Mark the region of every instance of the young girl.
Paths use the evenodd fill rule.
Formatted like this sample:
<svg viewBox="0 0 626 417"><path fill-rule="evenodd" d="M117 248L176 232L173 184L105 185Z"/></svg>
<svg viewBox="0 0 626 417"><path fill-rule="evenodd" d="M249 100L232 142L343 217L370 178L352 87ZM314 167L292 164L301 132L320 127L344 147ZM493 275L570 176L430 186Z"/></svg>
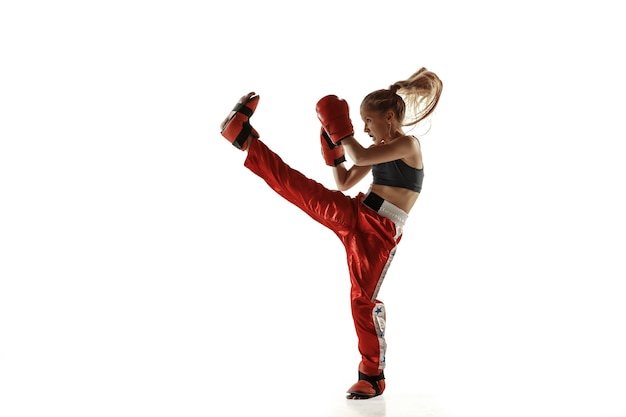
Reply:
<svg viewBox="0 0 626 417"><path fill-rule="evenodd" d="M222 125L222 135L236 147L247 152L244 165L254 173L265 180L274 191L301 209L314 219L334 232L344 244L351 283L351 306L361 360L358 369L358 381L347 390L349 399L364 399L381 395L385 389L384 371L385 365L385 306L377 297L381 285L400 241L406 220L421 191L424 173L421 149L417 138L404 134L403 127L415 125L429 117L435 109L442 91L442 82L435 73L422 68L407 79L394 83L389 88L371 92L363 100L359 109L365 131L374 142L367 149L356 141L347 102L333 95L326 96L317 103L316 110L322 125L320 139L324 161L332 168L338 190L330 190L289 166L260 140L258 132L251 126L249 120L257 106L260 97L252 92L241 98ZM372 171L373 180L368 192L352 197L343 194ZM346 152L353 163L348 169L345 164Z"/></svg>

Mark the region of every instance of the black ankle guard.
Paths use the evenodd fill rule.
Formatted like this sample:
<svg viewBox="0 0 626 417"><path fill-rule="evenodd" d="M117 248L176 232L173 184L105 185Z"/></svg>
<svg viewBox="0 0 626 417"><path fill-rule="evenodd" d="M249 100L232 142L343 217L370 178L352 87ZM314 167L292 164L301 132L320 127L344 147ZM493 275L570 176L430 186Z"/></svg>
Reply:
<svg viewBox="0 0 626 417"><path fill-rule="evenodd" d="M243 123L242 131L239 134L233 143L236 148L241 149L243 145L248 138L252 132L252 127L249 122L249 120ZM248 103L237 103L233 109L234 112L238 112L243 114L250 118L254 112L250 108L245 105Z"/></svg>
<svg viewBox="0 0 626 417"><path fill-rule="evenodd" d="M363 380L369 382L372 386L378 395L380 394L380 390L378 385L377 382L381 380L385 379L384 374L382 371L379 375L375 376L370 376L363 373L359 371L359 380Z"/></svg>
<svg viewBox="0 0 626 417"><path fill-rule="evenodd" d="M247 121L243 123L243 126L241 131L233 143L233 144L236 148L241 149L243 145L248 138L252 132L252 127L248 121Z"/></svg>

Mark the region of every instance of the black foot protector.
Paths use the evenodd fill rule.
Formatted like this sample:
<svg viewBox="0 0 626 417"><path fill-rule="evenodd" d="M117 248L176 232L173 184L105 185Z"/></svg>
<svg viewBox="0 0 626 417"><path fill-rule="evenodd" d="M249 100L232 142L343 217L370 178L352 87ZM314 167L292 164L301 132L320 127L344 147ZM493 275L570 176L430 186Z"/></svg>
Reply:
<svg viewBox="0 0 626 417"><path fill-rule="evenodd" d="M385 389L385 379L383 371L379 375L373 376L369 376L359 371L359 381L352 386L347 392L347 399L368 399L382 394Z"/></svg>
<svg viewBox="0 0 626 417"><path fill-rule="evenodd" d="M258 132L250 125L249 120L256 109L260 96L250 93L243 97L235 106L227 118L222 124L221 134L227 139L236 147L242 150L246 150L248 146L247 139L251 136L258 138L259 136Z"/></svg>

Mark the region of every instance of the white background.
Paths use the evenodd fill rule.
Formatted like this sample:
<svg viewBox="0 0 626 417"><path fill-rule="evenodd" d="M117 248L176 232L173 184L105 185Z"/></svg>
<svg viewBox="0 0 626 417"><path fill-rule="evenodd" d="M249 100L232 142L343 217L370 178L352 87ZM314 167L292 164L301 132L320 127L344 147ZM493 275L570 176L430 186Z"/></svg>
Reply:
<svg viewBox="0 0 626 417"><path fill-rule="evenodd" d="M242 165L245 156L219 135L219 124L239 97L252 90L262 97L252 121L266 143L294 168L332 188L332 175L320 156L315 102L328 93L348 99L359 138L367 143L357 111L363 95L407 77L424 65L443 79L444 91L429 133L421 138L426 170L425 184L380 295L388 307L388 395L435 398L448 415L625 417L626 413L626 321L624 249L624 104L623 22L615 2L318 1L312 2L248 1L126 1L6 1L0 8L0 414L4 416L95 416L322 415L354 380L359 359L349 309L349 287L342 246L335 236L277 196ZM367 179L348 193L367 190Z"/></svg>

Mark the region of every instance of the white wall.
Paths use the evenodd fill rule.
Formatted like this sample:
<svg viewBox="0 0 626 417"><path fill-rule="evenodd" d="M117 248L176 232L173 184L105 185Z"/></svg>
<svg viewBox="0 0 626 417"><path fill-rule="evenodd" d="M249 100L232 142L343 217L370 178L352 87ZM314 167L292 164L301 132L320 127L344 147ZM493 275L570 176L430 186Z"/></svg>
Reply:
<svg viewBox="0 0 626 417"><path fill-rule="evenodd" d="M219 124L240 96L252 90L262 95L253 123L265 141L293 167L331 187L333 177L319 154L315 102L325 94L337 94L350 102L356 128L362 129L356 108L364 94L405 78L423 65L437 73L444 82L444 93L428 134L421 139L426 167L424 190L405 230L405 236L381 293L388 309L389 390L437 396L451 412L505 415L623 416L626 385L624 279L623 125L624 65L619 53L625 30L609 2L562 6L548 1L506 6L499 2L315 2L311 4L245 1L223 4L203 2L11 2L0 6L0 49L3 59L0 82L0 252L0 386L6 395L2 415L39 415L48 410L63 410L65 415L203 415L220 401L231 401L234 416L250 405L239 393L271 407L263 394L270 389L286 408L317 391L339 394L354 381L358 359L348 304L348 284L341 246L334 236L278 197L241 165L244 157L219 135ZM368 188L366 180L350 194Z"/></svg>

